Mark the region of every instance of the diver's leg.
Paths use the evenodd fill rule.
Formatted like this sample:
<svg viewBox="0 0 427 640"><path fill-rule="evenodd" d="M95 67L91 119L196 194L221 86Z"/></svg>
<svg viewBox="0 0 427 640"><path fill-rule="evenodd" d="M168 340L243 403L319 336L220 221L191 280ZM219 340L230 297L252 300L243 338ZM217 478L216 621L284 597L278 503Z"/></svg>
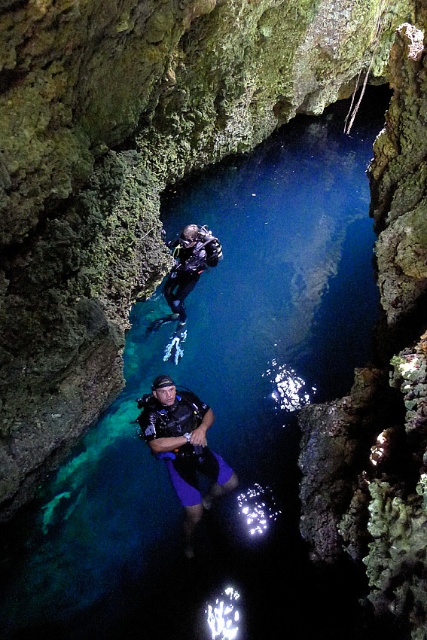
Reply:
<svg viewBox="0 0 427 640"><path fill-rule="evenodd" d="M185 325L187 318L187 313L185 308L184 301L188 295L192 292L196 285L201 275L196 272L189 274L184 278L183 277L178 287L175 292L174 297L174 307L177 313L179 313L179 320L181 326Z"/></svg>
<svg viewBox="0 0 427 640"><path fill-rule="evenodd" d="M194 558L194 536L197 526L202 518L203 514L203 505L201 503L196 505L185 507L185 512L183 525L184 547L184 553L187 558Z"/></svg>
<svg viewBox="0 0 427 640"><path fill-rule="evenodd" d="M208 492L203 498L203 507L208 511L212 506L213 501L237 488L238 484L238 479L237 475L234 471L231 477L225 484L221 485L217 482L212 485Z"/></svg>
<svg viewBox="0 0 427 640"><path fill-rule="evenodd" d="M183 278L180 283L175 295L182 301L192 292L200 278L200 274L196 272L187 275L185 279Z"/></svg>
<svg viewBox="0 0 427 640"><path fill-rule="evenodd" d="M216 479L203 499L203 505L205 509L210 509L214 500L234 490L238 485L238 476L223 458L213 451L208 450L203 465L205 467L203 472L209 477ZM215 468L215 475L212 474Z"/></svg>
<svg viewBox="0 0 427 640"><path fill-rule="evenodd" d="M165 299L172 312L172 316L171 319L177 319L181 322L185 323L186 319L186 314L183 301L186 295L182 293L182 289L186 287L181 283L182 278L177 278L173 279L169 279L165 284L163 292Z"/></svg>
<svg viewBox="0 0 427 640"><path fill-rule="evenodd" d="M175 298L174 291L178 284L176 279L169 278L165 284L163 290L163 294L167 303L170 308L174 314L173 302Z"/></svg>
<svg viewBox="0 0 427 640"><path fill-rule="evenodd" d="M187 315L183 300L180 296L174 300L172 304L174 306L170 307L173 308L175 314L178 314L178 319L181 325L185 324L187 319Z"/></svg>
<svg viewBox="0 0 427 640"><path fill-rule="evenodd" d="M198 487L197 479L195 469L191 467L188 469L177 461L167 460L165 462L175 491L184 509L183 533L184 551L186 558L194 558L194 536L197 526L203 515L202 497Z"/></svg>

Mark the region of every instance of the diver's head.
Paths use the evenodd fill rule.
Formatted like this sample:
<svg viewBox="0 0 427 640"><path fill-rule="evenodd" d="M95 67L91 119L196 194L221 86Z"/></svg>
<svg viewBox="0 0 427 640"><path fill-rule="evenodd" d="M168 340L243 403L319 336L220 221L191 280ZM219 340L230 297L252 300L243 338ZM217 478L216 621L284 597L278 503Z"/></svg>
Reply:
<svg viewBox="0 0 427 640"><path fill-rule="evenodd" d="M198 226L195 224L190 224L183 228L180 235L179 242L185 248L193 246L197 240L198 234Z"/></svg>
<svg viewBox="0 0 427 640"><path fill-rule="evenodd" d="M170 406L174 404L176 396L176 388L175 384L173 380L170 376L166 375L160 375L153 380L152 387L152 392L154 397L163 405Z"/></svg>

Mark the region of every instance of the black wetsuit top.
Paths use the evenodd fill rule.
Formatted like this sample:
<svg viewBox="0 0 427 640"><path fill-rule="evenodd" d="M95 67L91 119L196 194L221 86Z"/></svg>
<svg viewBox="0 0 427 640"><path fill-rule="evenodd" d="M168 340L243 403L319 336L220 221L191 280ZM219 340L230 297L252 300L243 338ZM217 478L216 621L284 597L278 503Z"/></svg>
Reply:
<svg viewBox="0 0 427 640"><path fill-rule="evenodd" d="M184 272L188 275L191 273L198 273L199 274L208 267L206 260L207 258L207 253L203 242L198 240L193 247L185 248L179 245L179 240L176 240L169 245L173 250L173 254L178 263L172 270L172 272L177 271L181 276Z"/></svg>
<svg viewBox="0 0 427 640"><path fill-rule="evenodd" d="M153 397L149 398L144 408L137 421L141 428L141 435L147 443L157 438L170 437L178 437L197 428L210 407L204 403L193 393L189 391L183 391L176 395L175 403L169 407L163 405Z"/></svg>

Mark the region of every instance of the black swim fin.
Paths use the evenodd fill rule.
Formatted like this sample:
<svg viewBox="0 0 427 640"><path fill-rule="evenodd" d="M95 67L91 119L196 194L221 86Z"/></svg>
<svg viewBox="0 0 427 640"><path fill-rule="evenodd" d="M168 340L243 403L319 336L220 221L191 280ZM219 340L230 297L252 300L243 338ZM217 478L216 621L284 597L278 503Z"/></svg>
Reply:
<svg viewBox="0 0 427 640"><path fill-rule="evenodd" d="M179 319L179 315L177 314L170 314L170 315L153 321L147 328L146 331L146 335L150 335L152 333L156 331L164 324L171 322L173 322Z"/></svg>

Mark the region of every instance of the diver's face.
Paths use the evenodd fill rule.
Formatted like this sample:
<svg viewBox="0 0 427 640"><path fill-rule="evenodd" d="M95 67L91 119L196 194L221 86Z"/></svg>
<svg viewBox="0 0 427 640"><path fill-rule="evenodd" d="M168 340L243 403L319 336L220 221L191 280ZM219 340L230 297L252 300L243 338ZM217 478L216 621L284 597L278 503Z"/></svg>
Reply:
<svg viewBox="0 0 427 640"><path fill-rule="evenodd" d="M153 391L154 396L162 405L170 406L174 404L176 396L176 387L173 385L165 387Z"/></svg>
<svg viewBox="0 0 427 640"><path fill-rule="evenodd" d="M196 240L180 238L180 245L184 248L190 248L196 245Z"/></svg>

